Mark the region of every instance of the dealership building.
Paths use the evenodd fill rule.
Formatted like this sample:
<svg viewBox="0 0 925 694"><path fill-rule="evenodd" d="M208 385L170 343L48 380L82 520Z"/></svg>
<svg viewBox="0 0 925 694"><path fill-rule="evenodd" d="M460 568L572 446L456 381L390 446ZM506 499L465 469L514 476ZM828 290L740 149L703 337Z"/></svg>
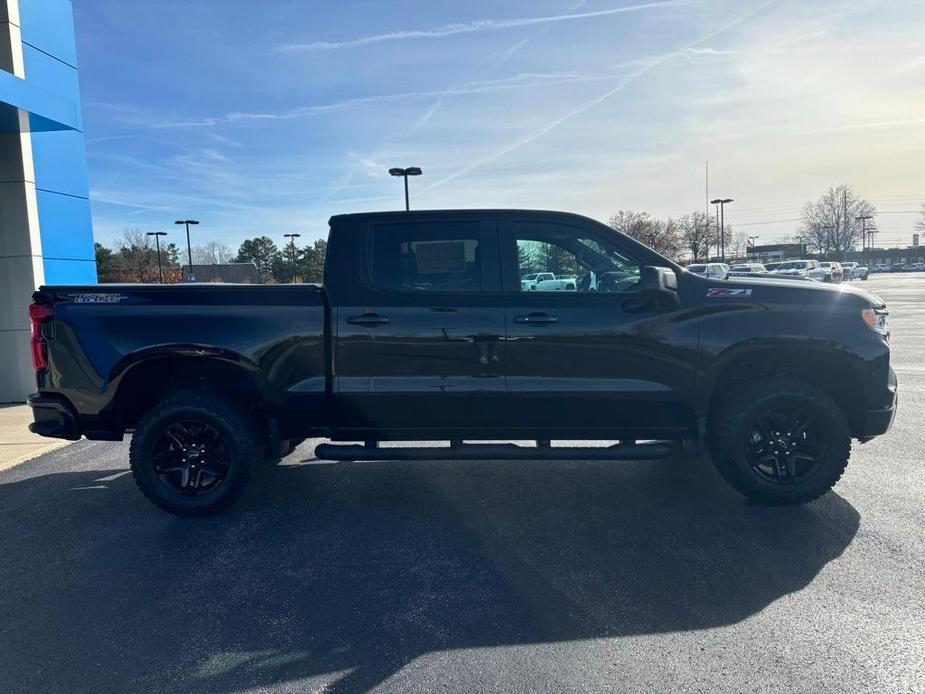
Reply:
<svg viewBox="0 0 925 694"><path fill-rule="evenodd" d="M71 0L0 0L0 193L0 386L0 402L24 401L27 394L36 388L30 353L30 329L27 310L33 290L42 284L95 283L96 279L88 185L81 118L73 16Z"/></svg>

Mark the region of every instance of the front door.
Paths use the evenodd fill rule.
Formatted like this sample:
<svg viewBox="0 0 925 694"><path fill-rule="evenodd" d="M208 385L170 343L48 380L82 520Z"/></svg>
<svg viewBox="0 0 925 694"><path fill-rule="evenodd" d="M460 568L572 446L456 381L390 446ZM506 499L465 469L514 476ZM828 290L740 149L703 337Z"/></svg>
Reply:
<svg viewBox="0 0 925 694"><path fill-rule="evenodd" d="M511 411L518 419L519 426L549 431L547 438L609 438L624 434L640 438L664 434L666 429L689 429L693 424L690 408L682 404L693 385L696 368L697 328L695 318L685 319L679 310L664 310L653 297L642 292L640 279L644 258L620 245L620 237L603 226L513 218L500 222L503 281L505 292L507 339L506 358ZM556 279L535 285L523 282L522 277L543 272L552 273Z"/></svg>
<svg viewBox="0 0 925 694"><path fill-rule="evenodd" d="M337 307L335 351L335 384L340 438L372 432L386 433L378 438L406 436L425 440L431 430L471 430L494 426L504 409L504 311L501 299L497 239L493 221L463 214L457 219L416 214L405 222L392 217L368 224L362 231L365 237L363 258L359 258L359 290L348 304Z"/></svg>

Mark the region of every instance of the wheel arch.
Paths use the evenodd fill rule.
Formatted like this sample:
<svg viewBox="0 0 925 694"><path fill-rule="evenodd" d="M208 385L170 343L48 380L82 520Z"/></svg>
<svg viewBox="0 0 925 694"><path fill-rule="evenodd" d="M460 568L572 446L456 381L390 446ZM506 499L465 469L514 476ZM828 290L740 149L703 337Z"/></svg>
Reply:
<svg viewBox="0 0 925 694"><path fill-rule="evenodd" d="M121 431L133 428L142 415L168 393L183 390L207 389L246 406L250 409L261 408L265 400L258 367L252 362L233 352L185 345L171 348L160 347L131 355L122 360L114 369L110 380L112 393L109 409L113 425Z"/></svg>
<svg viewBox="0 0 925 694"><path fill-rule="evenodd" d="M853 432L863 419L862 394L862 383L850 356L844 354L828 345L813 348L805 344L795 345L773 345L744 347L732 351L719 360L710 371L703 391L707 394L699 409L711 418L724 395L741 383L756 379L777 376L788 376L817 387L831 397L844 413Z"/></svg>

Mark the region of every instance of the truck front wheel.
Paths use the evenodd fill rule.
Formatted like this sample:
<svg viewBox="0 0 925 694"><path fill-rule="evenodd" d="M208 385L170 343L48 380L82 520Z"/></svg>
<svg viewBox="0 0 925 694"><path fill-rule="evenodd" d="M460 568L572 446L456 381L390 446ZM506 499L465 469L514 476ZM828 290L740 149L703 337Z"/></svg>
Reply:
<svg viewBox="0 0 925 694"><path fill-rule="evenodd" d="M166 397L144 415L137 425L130 446L130 465L136 484L148 499L163 510L182 516L206 515L220 512L232 504L242 493L248 480L252 464L261 459L263 451L259 429L246 411L224 397L205 391L183 391Z"/></svg>
<svg viewBox="0 0 925 694"><path fill-rule="evenodd" d="M817 498L832 488L845 470L850 455L851 437L844 413L826 393L815 387L789 378L779 377L754 381L724 394L711 424L711 444L713 460L722 477L739 492L758 502L779 505L801 504Z"/></svg>

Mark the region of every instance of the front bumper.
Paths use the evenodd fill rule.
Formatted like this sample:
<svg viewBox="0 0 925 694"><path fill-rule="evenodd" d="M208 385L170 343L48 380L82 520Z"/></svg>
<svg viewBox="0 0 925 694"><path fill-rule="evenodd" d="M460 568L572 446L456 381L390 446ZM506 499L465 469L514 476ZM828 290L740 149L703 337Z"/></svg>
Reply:
<svg viewBox="0 0 925 694"><path fill-rule="evenodd" d="M27 403L33 410L34 421L28 427L30 431L41 436L71 440L78 440L81 436L80 428L76 414L70 405L62 398L46 396L38 393L29 396Z"/></svg>
<svg viewBox="0 0 925 694"><path fill-rule="evenodd" d="M883 408L864 410L856 437L862 441L866 441L876 436L886 433L891 427L895 417L898 406L898 386L894 370L890 367L888 387L891 394L889 405Z"/></svg>

